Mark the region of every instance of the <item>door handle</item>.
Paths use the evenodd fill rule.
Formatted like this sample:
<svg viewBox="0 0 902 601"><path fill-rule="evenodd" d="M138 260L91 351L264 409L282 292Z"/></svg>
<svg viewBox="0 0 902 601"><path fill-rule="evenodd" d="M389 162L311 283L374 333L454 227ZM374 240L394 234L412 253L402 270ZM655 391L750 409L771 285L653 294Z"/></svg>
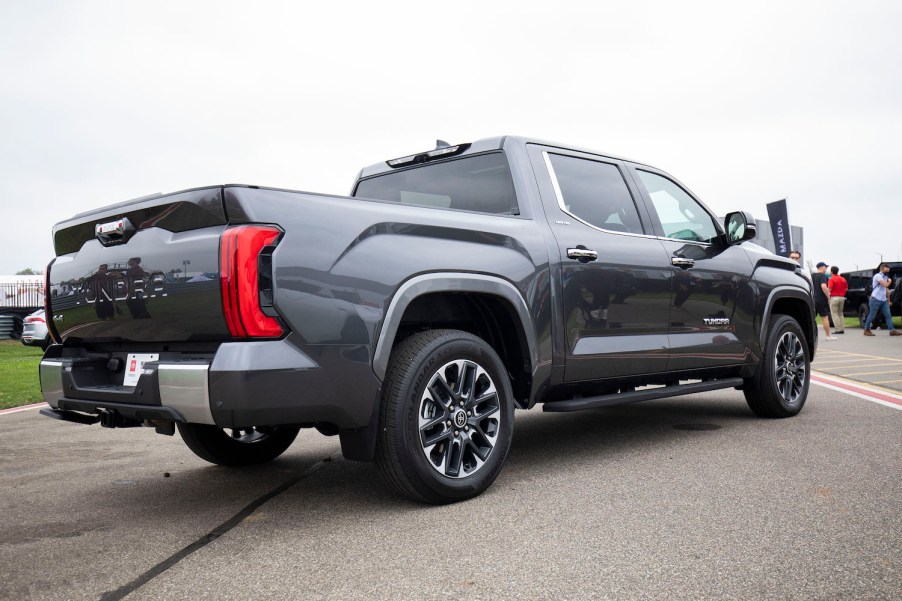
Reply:
<svg viewBox="0 0 902 601"><path fill-rule="evenodd" d="M695 265L695 260L681 257L672 257L671 261L673 265L681 268L682 269L689 269Z"/></svg>
<svg viewBox="0 0 902 601"><path fill-rule="evenodd" d="M585 247L580 245L576 248L567 248L567 258L576 259L584 263L595 261L598 257L597 251Z"/></svg>

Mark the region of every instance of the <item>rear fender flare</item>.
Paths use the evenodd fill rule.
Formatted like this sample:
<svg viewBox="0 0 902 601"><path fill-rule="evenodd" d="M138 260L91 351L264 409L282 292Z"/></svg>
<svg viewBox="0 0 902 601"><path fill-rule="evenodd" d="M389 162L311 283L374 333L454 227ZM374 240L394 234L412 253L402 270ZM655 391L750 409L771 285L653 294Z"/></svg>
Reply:
<svg viewBox="0 0 902 601"><path fill-rule="evenodd" d="M431 273L413 277L402 284L392 298L379 333L373 359L373 370L380 381L384 380L395 338L403 316L410 303L421 295L440 292L469 292L496 295L509 302L516 311L527 342L531 370L535 369L538 361L536 336L528 306L518 289L511 283L501 278L481 274L459 273Z"/></svg>

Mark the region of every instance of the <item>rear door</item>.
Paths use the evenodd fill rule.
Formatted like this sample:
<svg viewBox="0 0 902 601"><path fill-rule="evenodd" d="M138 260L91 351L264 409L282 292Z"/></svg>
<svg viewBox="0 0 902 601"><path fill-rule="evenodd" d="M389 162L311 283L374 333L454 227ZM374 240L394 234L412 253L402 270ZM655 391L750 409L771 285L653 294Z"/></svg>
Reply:
<svg viewBox="0 0 902 601"><path fill-rule="evenodd" d="M753 360L748 354L753 333L754 302L749 285L752 266L747 253L739 245L727 246L721 236L720 220L680 184L663 172L642 165L630 165L629 169L641 191L655 230L667 252L666 260L673 279L673 293L669 331L670 357L667 370L684 370L736 364Z"/></svg>
<svg viewBox="0 0 902 601"><path fill-rule="evenodd" d="M559 273L565 352L564 381L574 382L663 371L668 361L667 335L672 274L663 244L655 238L643 205L636 202L637 190L624 171L624 165L619 161L589 154L530 144L530 158L539 180L544 208L560 254L561 268Z"/></svg>

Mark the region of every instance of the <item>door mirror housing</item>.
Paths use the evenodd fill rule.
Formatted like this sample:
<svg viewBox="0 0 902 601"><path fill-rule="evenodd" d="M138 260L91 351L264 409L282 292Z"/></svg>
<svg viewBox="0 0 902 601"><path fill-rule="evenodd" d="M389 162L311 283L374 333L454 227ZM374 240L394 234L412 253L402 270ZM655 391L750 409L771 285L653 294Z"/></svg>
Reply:
<svg viewBox="0 0 902 601"><path fill-rule="evenodd" d="M736 211L728 214L725 218L725 227L727 242L732 245L747 240L755 239L757 232L756 220L748 213L743 211Z"/></svg>

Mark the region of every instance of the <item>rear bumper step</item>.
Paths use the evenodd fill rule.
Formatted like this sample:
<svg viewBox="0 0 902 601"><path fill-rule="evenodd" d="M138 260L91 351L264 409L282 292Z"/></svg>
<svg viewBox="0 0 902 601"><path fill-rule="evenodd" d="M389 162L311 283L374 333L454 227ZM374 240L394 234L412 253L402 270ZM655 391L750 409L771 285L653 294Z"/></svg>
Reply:
<svg viewBox="0 0 902 601"><path fill-rule="evenodd" d="M146 421L156 422L161 421L186 423L185 418L176 411L168 407L124 404L114 404L103 402L64 399L58 401L59 408L45 408L40 410L41 414L56 419L90 425L99 422L106 427L128 427Z"/></svg>
<svg viewBox="0 0 902 601"><path fill-rule="evenodd" d="M545 403L542 409L547 412L569 412L636 402L652 400L727 388L737 388L743 385L743 378L725 378L693 383L672 385L651 389L611 394Z"/></svg>
<svg viewBox="0 0 902 601"><path fill-rule="evenodd" d="M100 420L103 425L110 424L114 427L121 427L117 419L136 420L158 420L215 425L211 412L208 383L209 363L201 361L155 362L145 364L145 374L141 376L137 386L131 388L120 386L79 386L76 375L79 370L79 361L63 358L41 360L40 366L40 380L44 399L53 409L61 411L51 414L51 410L42 410L41 414L59 419L81 423L95 423ZM90 414L100 415L100 419L90 422L66 414L74 411ZM159 404L128 402L133 398L140 401L142 388L147 388L145 397L159 399Z"/></svg>
<svg viewBox="0 0 902 601"><path fill-rule="evenodd" d="M38 412L42 415L58 420L89 425L97 423L100 419L100 415L88 415L71 411L49 408L43 408Z"/></svg>

